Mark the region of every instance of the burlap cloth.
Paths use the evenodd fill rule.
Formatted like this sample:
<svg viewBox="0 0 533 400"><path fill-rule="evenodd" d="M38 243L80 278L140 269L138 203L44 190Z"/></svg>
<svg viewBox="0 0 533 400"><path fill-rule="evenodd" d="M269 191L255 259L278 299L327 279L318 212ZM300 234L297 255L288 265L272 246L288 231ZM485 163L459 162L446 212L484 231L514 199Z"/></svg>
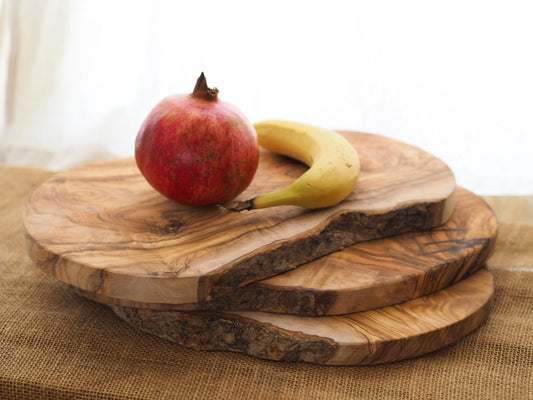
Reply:
<svg viewBox="0 0 533 400"><path fill-rule="evenodd" d="M235 353L194 351L136 330L117 318L106 306L92 302L73 293L63 284L46 275L34 266L25 253L21 231L21 211L27 195L51 173L40 170L0 166L0 219L2 226L0 233L0 398L9 399L278 399L533 399L533 198L486 198L500 218L500 232L495 253L488 265L495 279L493 309L487 322L467 337L435 352L417 358L379 366L338 367L266 361Z"/></svg>

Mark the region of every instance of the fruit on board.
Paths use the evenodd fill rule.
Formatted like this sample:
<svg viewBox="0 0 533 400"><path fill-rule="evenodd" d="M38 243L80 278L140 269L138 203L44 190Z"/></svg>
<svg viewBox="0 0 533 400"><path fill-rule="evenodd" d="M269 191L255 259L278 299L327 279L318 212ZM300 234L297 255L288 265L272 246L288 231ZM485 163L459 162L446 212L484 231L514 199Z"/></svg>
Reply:
<svg viewBox="0 0 533 400"><path fill-rule="evenodd" d="M296 159L308 165L309 169L288 187L284 189L259 195L249 200L233 202L226 208L233 211L249 210L284 205L295 205L310 209L316 209L332 206L341 202L349 196L357 185L360 169L359 155L354 147L341 135L334 131L306 124L289 121L272 120L254 124L257 133L259 145L270 151Z"/></svg>
<svg viewBox="0 0 533 400"><path fill-rule="evenodd" d="M223 204L233 199L249 186L257 169L259 158L257 135L253 126L238 108L218 98L218 89L208 87L203 72L198 79L192 94L182 94L169 96L160 101L149 113L140 128L135 141L135 157L138 168L151 186L166 197L179 203L191 205L202 205Z"/></svg>

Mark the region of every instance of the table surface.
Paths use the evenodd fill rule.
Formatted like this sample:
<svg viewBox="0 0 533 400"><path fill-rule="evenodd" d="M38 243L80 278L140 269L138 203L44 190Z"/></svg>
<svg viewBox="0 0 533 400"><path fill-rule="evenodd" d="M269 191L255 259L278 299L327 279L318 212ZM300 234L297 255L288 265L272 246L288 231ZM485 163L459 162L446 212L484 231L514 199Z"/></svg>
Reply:
<svg viewBox="0 0 533 400"><path fill-rule="evenodd" d="M4 222L0 236L0 399L72 399L227 399L250 398L272 399L437 398L500 399L533 399L533 334L533 197L484 196L499 218L500 226L496 249L487 266L494 276L495 290L491 314L487 322L467 337L438 351L413 359L372 367L336 367L260 360L248 356L226 352L203 352L187 349L137 330L120 320L105 306L78 296L64 284L44 274L27 257L23 242L21 219L23 205L30 193L52 173L41 170L0 165L0 221Z"/></svg>

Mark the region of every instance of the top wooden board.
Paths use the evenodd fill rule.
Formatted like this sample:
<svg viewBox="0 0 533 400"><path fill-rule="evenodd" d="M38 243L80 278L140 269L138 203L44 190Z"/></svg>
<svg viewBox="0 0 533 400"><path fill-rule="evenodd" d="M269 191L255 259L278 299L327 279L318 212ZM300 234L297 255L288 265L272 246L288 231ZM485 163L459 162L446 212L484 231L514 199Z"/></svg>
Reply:
<svg viewBox="0 0 533 400"><path fill-rule="evenodd" d="M56 278L88 293L134 302L182 305L193 304L226 295L233 288L273 276L358 242L436 227L448 220L455 206L455 178L445 163L420 149L382 136L353 132L342 132L358 150L361 160L361 173L358 186L346 201L334 207L312 211L290 206L234 213L215 207L189 207L172 202L153 190L138 171L133 158L83 167L57 174L41 185L28 200L23 215L26 242L29 255L39 267ZM252 185L238 198L242 199L287 186L306 170L306 166L262 150L260 164Z"/></svg>

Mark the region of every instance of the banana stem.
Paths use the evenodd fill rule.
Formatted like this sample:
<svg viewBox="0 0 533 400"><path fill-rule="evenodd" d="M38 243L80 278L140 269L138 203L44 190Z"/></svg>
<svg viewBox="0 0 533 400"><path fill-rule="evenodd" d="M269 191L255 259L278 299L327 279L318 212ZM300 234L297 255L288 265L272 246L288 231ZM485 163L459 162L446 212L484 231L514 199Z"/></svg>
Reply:
<svg viewBox="0 0 533 400"><path fill-rule="evenodd" d="M235 201L231 203L225 208L230 211L237 211L252 210L284 205L299 205L299 201L305 198L305 194L300 191L292 185L288 187L288 188L264 194L262 194L250 199L242 201Z"/></svg>
<svg viewBox="0 0 533 400"><path fill-rule="evenodd" d="M247 210L251 210L255 208L254 206L254 202L255 198L254 198L243 201L235 201L231 203L226 207L227 206L222 206L225 210L234 212L238 212Z"/></svg>

